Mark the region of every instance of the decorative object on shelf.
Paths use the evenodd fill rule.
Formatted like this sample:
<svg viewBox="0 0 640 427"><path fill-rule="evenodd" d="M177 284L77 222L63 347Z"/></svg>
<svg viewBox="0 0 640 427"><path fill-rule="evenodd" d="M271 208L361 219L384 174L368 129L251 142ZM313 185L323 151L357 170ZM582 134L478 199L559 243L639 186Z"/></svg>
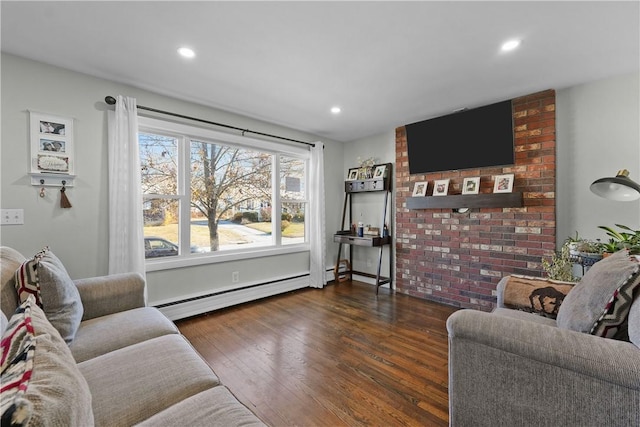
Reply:
<svg viewBox="0 0 640 427"><path fill-rule="evenodd" d="M469 178L464 178L463 183L462 190L462 194L479 194L480 182L480 177L467 177Z"/></svg>
<svg viewBox="0 0 640 427"><path fill-rule="evenodd" d="M514 179L514 174L506 174L502 175L496 175L494 181L494 186L493 193L511 193L513 189Z"/></svg>
<svg viewBox="0 0 640 427"><path fill-rule="evenodd" d="M334 271L335 279L339 282L343 282L352 279L351 272L351 266L349 260L345 259L340 259L336 264Z"/></svg>
<svg viewBox="0 0 640 427"><path fill-rule="evenodd" d="M31 111L29 111L30 117L30 160L29 173L32 177L31 181L32 185L61 185L61 179L67 181L67 185L71 186L75 171L73 133L73 119ZM42 182L43 177L46 181Z"/></svg>
<svg viewBox="0 0 640 427"><path fill-rule="evenodd" d="M362 180L365 179L369 179L373 178L374 171L373 170L374 165L376 165L376 158L372 157L363 160L358 156L358 161L360 165L358 179Z"/></svg>
<svg viewBox="0 0 640 427"><path fill-rule="evenodd" d="M433 196L443 196L447 195L450 179L444 179L442 180L435 180L434 183Z"/></svg>
<svg viewBox="0 0 640 427"><path fill-rule="evenodd" d="M426 196L426 194L428 186L428 181L424 181L422 182L417 182L415 183L412 195L413 197Z"/></svg>
<svg viewBox="0 0 640 427"><path fill-rule="evenodd" d="M351 168L350 170L349 168L348 174L347 181L353 181L358 179L359 173L359 168Z"/></svg>
<svg viewBox="0 0 640 427"><path fill-rule="evenodd" d="M376 165L374 170L373 177L375 179L380 179L385 177L386 175L386 164L382 164L384 165Z"/></svg>
<svg viewBox="0 0 640 427"><path fill-rule="evenodd" d="M629 178L629 171L625 169L619 170L615 177L609 177L598 179L591 184L590 189L595 194L607 199L617 201L633 201L640 198L640 184L637 183Z"/></svg>

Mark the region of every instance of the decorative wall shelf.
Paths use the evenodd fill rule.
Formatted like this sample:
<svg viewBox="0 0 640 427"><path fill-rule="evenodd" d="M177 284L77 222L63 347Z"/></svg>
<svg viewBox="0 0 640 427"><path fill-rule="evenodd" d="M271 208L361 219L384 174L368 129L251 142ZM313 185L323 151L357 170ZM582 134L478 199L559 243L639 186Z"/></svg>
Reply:
<svg viewBox="0 0 640 427"><path fill-rule="evenodd" d="M523 192L514 192L512 193L501 193L462 195L435 196L417 197L409 197L405 200L407 209L436 209L477 208L492 208L523 207Z"/></svg>

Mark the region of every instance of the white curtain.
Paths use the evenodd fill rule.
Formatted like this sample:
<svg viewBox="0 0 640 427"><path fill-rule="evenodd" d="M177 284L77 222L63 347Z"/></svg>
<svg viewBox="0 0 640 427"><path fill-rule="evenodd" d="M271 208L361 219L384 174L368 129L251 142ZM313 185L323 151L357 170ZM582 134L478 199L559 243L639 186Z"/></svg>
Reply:
<svg viewBox="0 0 640 427"><path fill-rule="evenodd" d="M109 213L109 274L137 272L145 276L145 268L142 209L141 178L138 141L138 126L136 98L118 96L114 111L108 111Z"/></svg>
<svg viewBox="0 0 640 427"><path fill-rule="evenodd" d="M310 198L309 202L310 216L310 287L323 288L326 284L326 280L325 275L326 265L325 261L326 255L325 210L324 173L324 145L320 142L316 142L314 147L311 148L311 152L309 176L310 183L309 188Z"/></svg>

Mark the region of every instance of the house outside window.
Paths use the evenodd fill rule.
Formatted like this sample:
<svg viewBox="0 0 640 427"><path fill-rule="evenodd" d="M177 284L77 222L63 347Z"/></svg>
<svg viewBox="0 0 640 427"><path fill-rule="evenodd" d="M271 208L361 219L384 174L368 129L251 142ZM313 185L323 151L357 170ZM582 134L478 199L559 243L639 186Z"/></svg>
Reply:
<svg viewBox="0 0 640 427"><path fill-rule="evenodd" d="M281 250L285 248L307 250L307 216L308 196L306 187L309 152L303 148L229 134L187 125L141 117L138 139L140 152L145 246L146 260L157 263L179 260L208 258L211 263L224 254L225 261L235 254L244 259L249 252L263 257L265 252Z"/></svg>

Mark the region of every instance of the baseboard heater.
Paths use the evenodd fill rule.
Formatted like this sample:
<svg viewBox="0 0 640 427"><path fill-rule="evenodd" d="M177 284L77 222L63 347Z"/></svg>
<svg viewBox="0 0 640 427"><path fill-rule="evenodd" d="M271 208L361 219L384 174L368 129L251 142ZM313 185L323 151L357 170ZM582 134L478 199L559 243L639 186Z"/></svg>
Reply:
<svg viewBox="0 0 640 427"><path fill-rule="evenodd" d="M181 300L152 305L157 308L171 320L176 320L205 313L243 303L307 287L309 287L309 274L297 276L272 281L253 284L238 288L222 290L199 296L187 298Z"/></svg>

